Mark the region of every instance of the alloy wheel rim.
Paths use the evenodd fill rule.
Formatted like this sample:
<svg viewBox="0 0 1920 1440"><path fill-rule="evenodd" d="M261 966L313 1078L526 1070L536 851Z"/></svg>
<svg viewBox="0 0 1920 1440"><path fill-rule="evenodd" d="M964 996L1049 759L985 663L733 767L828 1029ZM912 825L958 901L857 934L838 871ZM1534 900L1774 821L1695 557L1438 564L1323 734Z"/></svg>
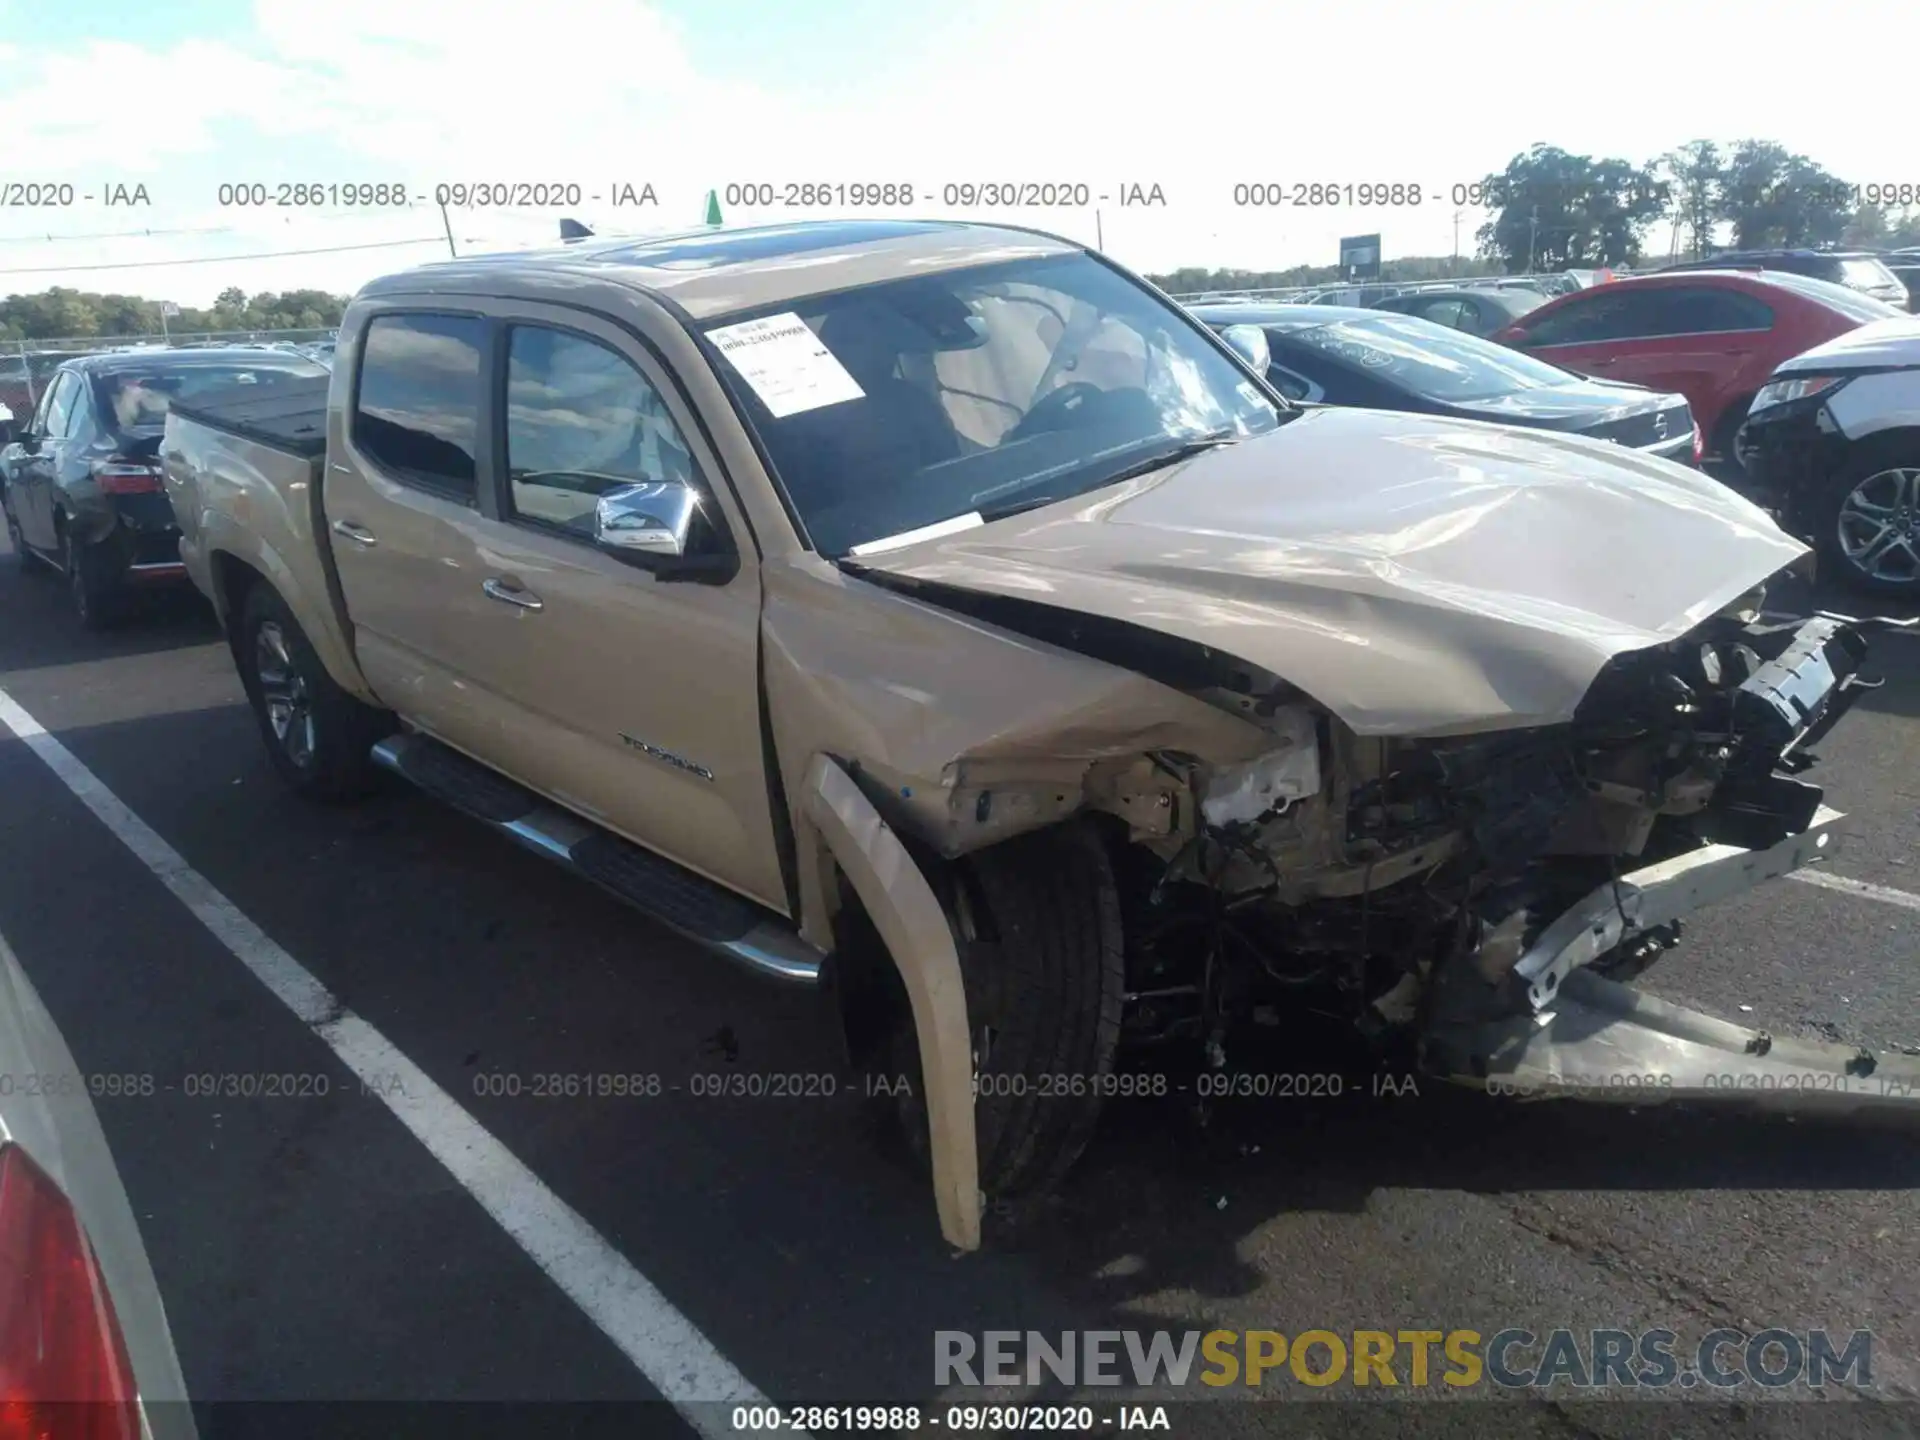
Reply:
<svg viewBox="0 0 1920 1440"><path fill-rule="evenodd" d="M1907 584L1920 582L1920 467L1895 467L1872 474L1859 482L1841 503L1836 522L1836 538L1843 555L1865 578Z"/></svg>
<svg viewBox="0 0 1920 1440"><path fill-rule="evenodd" d="M310 763L315 747L314 721L308 684L293 662L284 632L277 623L269 621L258 627L255 647L256 675L267 717L275 738L290 761L303 769Z"/></svg>

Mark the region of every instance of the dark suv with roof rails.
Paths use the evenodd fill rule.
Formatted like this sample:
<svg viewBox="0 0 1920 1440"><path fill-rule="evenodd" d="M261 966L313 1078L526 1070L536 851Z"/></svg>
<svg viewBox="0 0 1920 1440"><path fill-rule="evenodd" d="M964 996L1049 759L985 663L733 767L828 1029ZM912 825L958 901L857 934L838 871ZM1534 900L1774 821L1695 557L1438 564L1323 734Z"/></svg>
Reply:
<svg viewBox="0 0 1920 1440"><path fill-rule="evenodd" d="M1801 248L1782 248L1725 252L1705 259L1668 265L1650 273L1681 270L1762 269L1790 272L1841 285L1905 309L1909 299L1907 289L1879 256L1864 250L1826 251Z"/></svg>

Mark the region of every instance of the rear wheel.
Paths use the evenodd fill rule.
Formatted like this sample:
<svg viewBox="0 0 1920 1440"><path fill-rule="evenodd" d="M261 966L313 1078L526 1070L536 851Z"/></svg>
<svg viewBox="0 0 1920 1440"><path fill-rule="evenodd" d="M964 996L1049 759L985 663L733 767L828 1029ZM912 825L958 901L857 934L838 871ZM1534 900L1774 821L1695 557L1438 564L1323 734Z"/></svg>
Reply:
<svg viewBox="0 0 1920 1440"><path fill-rule="evenodd" d="M345 799L367 792L377 774L369 753L373 744L392 729L391 715L358 701L333 681L283 599L263 582L250 590L244 600L234 648L240 672L276 770L298 793L320 799Z"/></svg>
<svg viewBox="0 0 1920 1440"><path fill-rule="evenodd" d="M1728 480L1735 481L1744 479L1747 473L1737 453L1736 437L1745 421L1753 398L1745 397L1730 403L1724 412L1706 449L1717 456L1717 465Z"/></svg>
<svg viewBox="0 0 1920 1440"><path fill-rule="evenodd" d="M1908 596L1920 594L1920 439L1908 436L1860 446L1832 476L1812 516L1822 561L1850 586L1877 594Z"/></svg>
<svg viewBox="0 0 1920 1440"><path fill-rule="evenodd" d="M1070 825L1011 839L961 863L954 876L948 907L960 943L976 1084L975 1116L980 1186L989 1197L1011 1199L1042 1193L1061 1179L1089 1142L1101 1110L1117 1049L1125 985L1118 895L1106 851L1090 827ZM909 1077L909 1090L896 1097L897 1118L916 1157L927 1155L927 1124L912 1016L901 1013L882 1060L893 1074Z"/></svg>
<svg viewBox="0 0 1920 1440"><path fill-rule="evenodd" d="M14 567L31 572L38 568L33 555L26 542L11 508L11 502L0 493L0 511L4 511L5 523Z"/></svg>
<svg viewBox="0 0 1920 1440"><path fill-rule="evenodd" d="M70 595L75 611L84 627L93 630L109 629L123 618L126 600L115 559L104 546L79 542L62 527L62 559Z"/></svg>

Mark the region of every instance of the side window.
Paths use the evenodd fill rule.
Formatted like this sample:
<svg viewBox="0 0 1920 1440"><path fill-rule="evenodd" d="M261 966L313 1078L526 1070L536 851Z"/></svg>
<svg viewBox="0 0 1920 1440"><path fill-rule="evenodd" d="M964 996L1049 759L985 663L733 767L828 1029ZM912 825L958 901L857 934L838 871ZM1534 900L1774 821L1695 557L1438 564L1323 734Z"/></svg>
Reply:
<svg viewBox="0 0 1920 1440"><path fill-rule="evenodd" d="M1321 400L1323 393L1318 386L1301 374L1275 363L1269 365L1266 376L1269 382L1289 400L1311 402Z"/></svg>
<svg viewBox="0 0 1920 1440"><path fill-rule="evenodd" d="M536 326L514 326L510 332L506 409L506 456L512 515L591 538L597 497L608 490L644 482L670 480L697 483L694 463L686 442L657 391L629 361L610 348L580 336Z"/></svg>
<svg viewBox="0 0 1920 1440"><path fill-rule="evenodd" d="M476 453L485 324L477 318L428 314L379 315L370 323L362 349L355 405L351 420L354 444L398 478L473 504L476 492Z"/></svg>
<svg viewBox="0 0 1920 1440"><path fill-rule="evenodd" d="M1453 298L1428 302L1419 312L1420 317L1432 323L1459 329L1466 302Z"/></svg>
<svg viewBox="0 0 1920 1440"><path fill-rule="evenodd" d="M1725 289L1678 287L1660 292L1654 308L1653 322L1643 333L1662 335L1680 335L1770 329L1773 322L1773 311L1760 300L1740 292Z"/></svg>
<svg viewBox="0 0 1920 1440"><path fill-rule="evenodd" d="M1550 314L1531 316L1524 321L1529 346L1588 343L1627 338L1645 333L1636 294L1604 290L1568 304Z"/></svg>
<svg viewBox="0 0 1920 1440"><path fill-rule="evenodd" d="M59 438L65 436L78 382L71 371L59 372L44 395L34 426L36 432L46 437Z"/></svg>

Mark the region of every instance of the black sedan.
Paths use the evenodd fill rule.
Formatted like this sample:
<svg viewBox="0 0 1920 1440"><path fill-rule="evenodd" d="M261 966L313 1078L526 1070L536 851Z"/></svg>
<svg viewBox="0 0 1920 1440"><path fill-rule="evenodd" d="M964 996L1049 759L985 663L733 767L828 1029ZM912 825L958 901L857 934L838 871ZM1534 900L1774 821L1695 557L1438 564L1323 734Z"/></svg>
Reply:
<svg viewBox="0 0 1920 1440"><path fill-rule="evenodd" d="M1211 328L1256 327L1264 334L1269 360L1266 378L1287 397L1300 402L1414 412L1579 433L1687 464L1698 463L1700 442L1687 399L1630 384L1587 378L1486 340L1416 318L1370 309L1291 305L1219 304L1193 306L1193 313Z"/></svg>
<svg viewBox="0 0 1920 1440"><path fill-rule="evenodd" d="M25 565L44 562L65 575L81 622L94 629L117 621L134 586L187 582L178 551L179 533L162 481L158 451L170 402L237 385L269 387L304 377L327 377L327 368L295 352L246 347L194 349L154 347L67 360L52 374L30 422L15 425L15 440L0 451L0 501L15 556Z"/></svg>

